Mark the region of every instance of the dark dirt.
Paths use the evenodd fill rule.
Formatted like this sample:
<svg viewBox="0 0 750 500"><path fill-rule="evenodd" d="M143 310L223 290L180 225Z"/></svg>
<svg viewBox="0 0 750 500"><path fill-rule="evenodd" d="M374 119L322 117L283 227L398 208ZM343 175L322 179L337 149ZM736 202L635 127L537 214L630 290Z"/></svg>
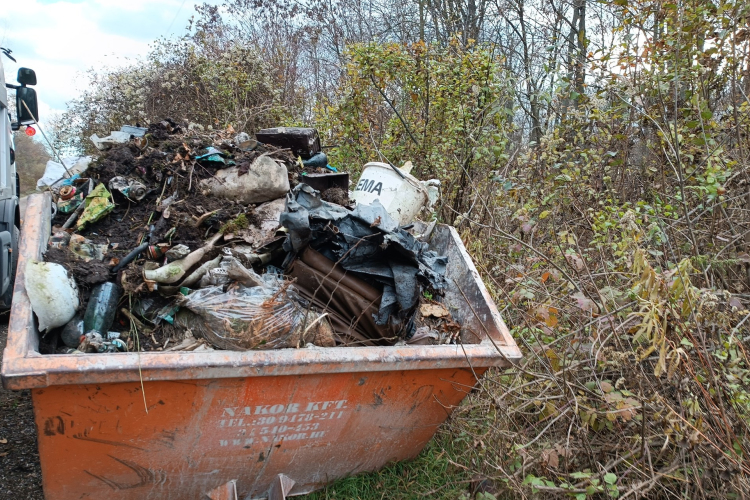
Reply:
<svg viewBox="0 0 750 500"><path fill-rule="evenodd" d="M72 273L77 284L87 286L87 290L97 284L110 280L110 268L106 262L97 260L93 260L89 262L73 258L70 252L61 249L51 248L47 252L45 261L58 263L62 265Z"/></svg>
<svg viewBox="0 0 750 500"><path fill-rule="evenodd" d="M0 386L0 500L44 500L41 484L41 472L30 390L16 392L6 390ZM0 363L7 339L7 328L8 314L4 313L0 318Z"/></svg>
<svg viewBox="0 0 750 500"><path fill-rule="evenodd" d="M347 191L339 187L333 187L328 189L321 193L321 198L326 201L337 204L343 206L348 206L349 204L348 194Z"/></svg>

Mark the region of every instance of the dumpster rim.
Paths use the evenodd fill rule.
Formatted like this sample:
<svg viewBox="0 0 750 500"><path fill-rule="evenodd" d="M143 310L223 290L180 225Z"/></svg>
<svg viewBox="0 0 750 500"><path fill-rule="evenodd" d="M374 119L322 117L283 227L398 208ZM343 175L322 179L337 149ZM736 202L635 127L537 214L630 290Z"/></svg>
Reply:
<svg viewBox="0 0 750 500"><path fill-rule="evenodd" d="M493 366L508 366L522 357L520 350L511 336L455 229L449 226L450 237L455 240L459 251L469 267L469 271L489 309L490 317L485 321L495 327L488 329L478 316L487 337L478 344L422 346L355 347L289 349L248 351L172 352L157 351L151 352L72 355L43 355L37 352L38 341L32 312L23 281L26 259L41 259L42 249L46 247L49 231L51 199L49 192L29 196L24 228L19 245L19 262L14 290L14 300L8 327L8 342L4 352L1 374L3 386L13 390L88 383L115 383L140 381L207 379L357 372L368 371L417 370L440 368L485 368Z"/></svg>

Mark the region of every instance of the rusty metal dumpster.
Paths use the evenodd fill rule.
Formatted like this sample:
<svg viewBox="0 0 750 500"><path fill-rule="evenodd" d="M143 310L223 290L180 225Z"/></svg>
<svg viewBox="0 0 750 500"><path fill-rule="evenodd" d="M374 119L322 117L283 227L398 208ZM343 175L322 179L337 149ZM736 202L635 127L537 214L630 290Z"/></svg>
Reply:
<svg viewBox="0 0 750 500"><path fill-rule="evenodd" d="M305 494L341 477L380 468L387 463L415 457L489 366L505 366L521 355L453 227L437 226L430 244L449 255L448 275L450 286L444 300L462 327L463 344L430 346L312 348L243 352L165 352L71 355L41 355L38 351L38 334L24 285L25 261L40 257L49 235L50 198L45 195L30 196L20 246L19 263L1 381L8 389L31 389L37 427L45 497L51 500L99 498L118 499L191 499L218 498L222 486L236 491L239 498L264 498L279 474L285 474L290 495Z"/></svg>

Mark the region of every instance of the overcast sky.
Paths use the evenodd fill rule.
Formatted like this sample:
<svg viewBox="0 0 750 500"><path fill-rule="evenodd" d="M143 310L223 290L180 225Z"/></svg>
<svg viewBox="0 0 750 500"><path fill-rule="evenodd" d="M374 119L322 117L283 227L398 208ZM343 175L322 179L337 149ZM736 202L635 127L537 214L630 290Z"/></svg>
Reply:
<svg viewBox="0 0 750 500"><path fill-rule="evenodd" d="M189 18L195 13L194 5L203 3L203 0L2 0L0 11L0 46L10 48L18 64L2 56L7 82L15 82L17 69L22 66L34 69L37 75L40 119L41 123L50 113L64 110L66 102L78 95L85 83L82 73L92 67L120 65L147 53L150 42L162 36L183 35ZM221 0L209 0L208 3L217 4Z"/></svg>

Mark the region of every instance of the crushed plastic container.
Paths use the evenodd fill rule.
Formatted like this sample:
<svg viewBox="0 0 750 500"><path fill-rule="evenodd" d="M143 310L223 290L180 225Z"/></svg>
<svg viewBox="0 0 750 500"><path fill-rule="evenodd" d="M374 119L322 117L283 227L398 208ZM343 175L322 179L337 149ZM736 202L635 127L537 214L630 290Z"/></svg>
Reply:
<svg viewBox="0 0 750 500"><path fill-rule="evenodd" d="M236 490L240 498L266 498L270 489L275 498L307 493L345 476L378 469L388 463L415 457L485 371L492 366L505 366L521 356L454 228L436 225L430 240L432 247L448 255L448 290L443 302L461 326L462 345L310 348L256 351L162 352L41 355L38 351L39 335L24 286L25 262L40 258L49 236L50 195L30 195L20 245L19 263L2 371L3 386L14 390L31 389L37 429L45 498L57 500L106 498L111 499L176 499L231 498L220 492Z"/></svg>

